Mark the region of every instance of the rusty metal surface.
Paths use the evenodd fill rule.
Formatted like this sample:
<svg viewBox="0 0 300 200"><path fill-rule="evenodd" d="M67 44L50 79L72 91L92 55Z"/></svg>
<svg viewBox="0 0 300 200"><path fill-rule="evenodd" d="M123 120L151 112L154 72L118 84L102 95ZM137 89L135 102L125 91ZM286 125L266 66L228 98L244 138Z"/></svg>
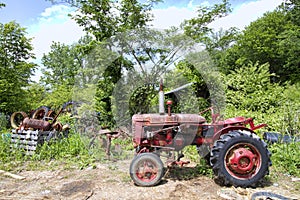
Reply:
<svg viewBox="0 0 300 200"><path fill-rule="evenodd" d="M202 123L206 122L206 119L203 117L199 115L195 114L173 114L169 116L170 115L164 114L166 115L154 114L137 114L132 117L133 122L147 122L153 124L161 124L170 122L183 123L194 123L199 124L197 123Z"/></svg>
<svg viewBox="0 0 300 200"><path fill-rule="evenodd" d="M51 124L47 121L40 120L36 119L29 119L28 117L24 119L20 127L20 129L27 129L29 128L42 130L47 131L51 129Z"/></svg>
<svg viewBox="0 0 300 200"><path fill-rule="evenodd" d="M177 123L177 119L175 115L168 116L167 114L162 115L158 114L137 114L133 116L132 119L135 122L147 122L153 124L163 124L167 122L173 122Z"/></svg>
<svg viewBox="0 0 300 200"><path fill-rule="evenodd" d="M198 124L206 122L206 119L203 117L197 114L177 114L175 115L178 121L178 123L200 123Z"/></svg>

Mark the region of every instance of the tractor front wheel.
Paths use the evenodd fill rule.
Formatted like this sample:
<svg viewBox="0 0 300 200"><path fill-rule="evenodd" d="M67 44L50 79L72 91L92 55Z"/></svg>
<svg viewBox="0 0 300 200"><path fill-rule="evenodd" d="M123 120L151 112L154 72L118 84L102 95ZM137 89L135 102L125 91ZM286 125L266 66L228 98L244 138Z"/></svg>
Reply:
<svg viewBox="0 0 300 200"><path fill-rule="evenodd" d="M256 135L247 131L233 131L223 135L216 141L211 151L211 155L210 162L213 168L214 173L221 182L225 185L230 185L243 187L254 186L266 175L269 173L269 167L271 164L270 158L271 154L268 150L265 142L264 142Z"/></svg>
<svg viewBox="0 0 300 200"><path fill-rule="evenodd" d="M152 153L144 153L137 155L132 161L130 167L130 175L135 184L139 186L145 186L143 187L153 186L157 184L161 181L162 178L164 173L164 169L163 164L161 160L156 154Z"/></svg>

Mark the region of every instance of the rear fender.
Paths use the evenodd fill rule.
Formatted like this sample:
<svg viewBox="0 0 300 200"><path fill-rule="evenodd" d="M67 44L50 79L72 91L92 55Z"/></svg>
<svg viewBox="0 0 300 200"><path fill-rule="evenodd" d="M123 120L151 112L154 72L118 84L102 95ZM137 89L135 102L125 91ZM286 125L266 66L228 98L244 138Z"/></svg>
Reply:
<svg viewBox="0 0 300 200"><path fill-rule="evenodd" d="M215 133L213 137L213 141L215 141L219 139L221 135L228 133L231 131L239 130L242 131L246 131L256 135L256 133L252 130L246 127L242 126L229 126L227 127L226 127L222 129Z"/></svg>

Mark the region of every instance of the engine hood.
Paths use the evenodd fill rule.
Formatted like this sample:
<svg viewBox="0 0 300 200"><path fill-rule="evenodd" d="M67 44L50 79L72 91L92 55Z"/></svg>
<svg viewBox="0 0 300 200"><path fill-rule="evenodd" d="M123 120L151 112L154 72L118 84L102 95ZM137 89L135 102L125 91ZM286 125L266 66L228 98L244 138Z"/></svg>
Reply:
<svg viewBox="0 0 300 200"><path fill-rule="evenodd" d="M206 122L205 118L199 115L195 114L171 114L171 116L170 116L166 114L160 115L162 114L135 114L134 116L133 114L132 121L135 122L143 122L152 124L156 124L175 123L202 123Z"/></svg>
<svg viewBox="0 0 300 200"><path fill-rule="evenodd" d="M202 123L206 122L206 119L203 117L199 115L195 114L175 114L176 118L177 116L177 121L180 123L187 123L191 122L196 123Z"/></svg>

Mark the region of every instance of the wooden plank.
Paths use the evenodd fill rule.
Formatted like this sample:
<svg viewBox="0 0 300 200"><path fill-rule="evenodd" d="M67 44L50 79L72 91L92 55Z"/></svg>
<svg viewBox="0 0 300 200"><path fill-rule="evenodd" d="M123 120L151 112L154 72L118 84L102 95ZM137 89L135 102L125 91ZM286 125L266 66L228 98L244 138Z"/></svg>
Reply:
<svg viewBox="0 0 300 200"><path fill-rule="evenodd" d="M43 131L39 132L39 135L37 136L44 137L49 137L47 136L51 135L51 139L53 137L55 137L57 136L57 131Z"/></svg>
<svg viewBox="0 0 300 200"><path fill-rule="evenodd" d="M34 140L38 140L38 135L30 135L29 137L26 135L12 134L11 137L13 139L27 139Z"/></svg>
<svg viewBox="0 0 300 200"><path fill-rule="evenodd" d="M39 144L43 144L46 141L50 141L50 139L59 139L63 135L59 135L60 133L56 131L41 131L35 130L37 131L29 130L18 130L18 133L16 133L16 130L12 130L13 134L11 136L11 143L10 147L13 148L17 148L22 149L24 150L26 155L33 155Z"/></svg>
<svg viewBox="0 0 300 200"><path fill-rule="evenodd" d="M14 129L13 128L12 133L26 135L27 134L29 134L38 135L39 131L35 130L37 131L29 130L18 130L18 133L16 133L16 130Z"/></svg>
<svg viewBox="0 0 300 200"><path fill-rule="evenodd" d="M15 143L16 144L25 144L33 146L33 145L37 146L35 145L39 144L38 141L26 140L12 139L11 138L11 142Z"/></svg>
<svg viewBox="0 0 300 200"><path fill-rule="evenodd" d="M3 170L0 170L0 174L4 174L3 175L11 177L15 179L21 180L25 179L25 177L10 173L11 172L7 172Z"/></svg>
<svg viewBox="0 0 300 200"><path fill-rule="evenodd" d="M38 146L31 146L25 145L11 144L10 147L13 148L21 148L25 150L30 150L35 151L37 147Z"/></svg>

